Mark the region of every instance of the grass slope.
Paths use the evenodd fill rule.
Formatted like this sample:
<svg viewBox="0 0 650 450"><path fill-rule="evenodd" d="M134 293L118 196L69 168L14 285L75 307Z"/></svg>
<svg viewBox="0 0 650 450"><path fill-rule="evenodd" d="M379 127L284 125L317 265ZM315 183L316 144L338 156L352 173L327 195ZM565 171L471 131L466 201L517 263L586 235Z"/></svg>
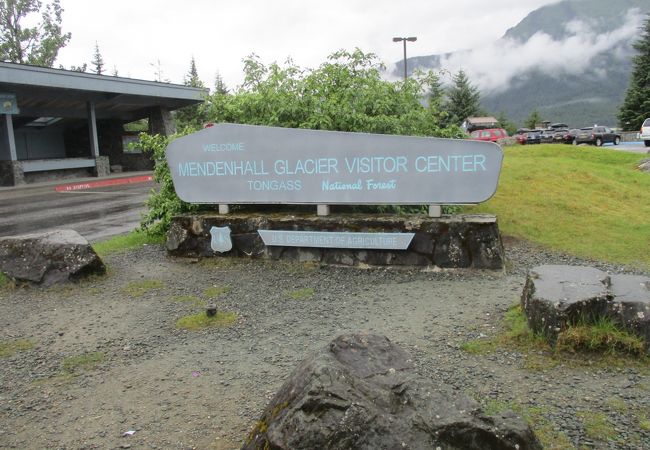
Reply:
<svg viewBox="0 0 650 450"><path fill-rule="evenodd" d="M484 212L497 214L502 233L540 244L550 248L584 257L632 265L650 270L650 174L635 170L635 165L643 155L593 147L576 147L561 145L538 145L504 148L505 156L497 193L489 202L468 209L472 212Z"/></svg>

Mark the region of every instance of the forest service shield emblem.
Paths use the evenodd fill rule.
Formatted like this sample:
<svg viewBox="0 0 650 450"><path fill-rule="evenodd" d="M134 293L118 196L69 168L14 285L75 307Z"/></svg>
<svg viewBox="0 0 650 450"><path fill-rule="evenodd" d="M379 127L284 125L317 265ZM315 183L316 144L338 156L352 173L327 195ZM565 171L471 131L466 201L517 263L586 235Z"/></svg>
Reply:
<svg viewBox="0 0 650 450"><path fill-rule="evenodd" d="M227 252L232 249L231 230L228 226L224 227L217 227L213 226L210 230L211 238L211 247L213 251L221 253Z"/></svg>

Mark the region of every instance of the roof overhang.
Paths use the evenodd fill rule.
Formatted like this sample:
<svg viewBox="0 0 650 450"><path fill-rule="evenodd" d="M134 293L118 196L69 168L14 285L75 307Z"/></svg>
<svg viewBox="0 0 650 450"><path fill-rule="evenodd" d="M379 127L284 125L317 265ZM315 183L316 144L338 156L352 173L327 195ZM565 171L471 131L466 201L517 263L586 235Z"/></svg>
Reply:
<svg viewBox="0 0 650 450"><path fill-rule="evenodd" d="M97 119L118 119L129 121L147 117L151 108L158 107L173 110L202 102L208 93L207 89L174 84L149 81L104 75L98 75L72 71L8 63L0 63L0 93L8 93L16 95L20 116L45 116L75 118L85 118L87 114L87 102L94 102Z"/></svg>

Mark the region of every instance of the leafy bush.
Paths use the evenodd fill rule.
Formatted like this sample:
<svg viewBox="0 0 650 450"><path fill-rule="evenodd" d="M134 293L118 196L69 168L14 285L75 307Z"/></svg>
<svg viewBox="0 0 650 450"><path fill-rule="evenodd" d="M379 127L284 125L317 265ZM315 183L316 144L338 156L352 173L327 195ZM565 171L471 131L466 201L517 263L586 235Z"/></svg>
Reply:
<svg viewBox="0 0 650 450"><path fill-rule="evenodd" d="M179 214L196 211L199 206L184 202L177 196L173 184L170 170L166 160L165 150L170 141L189 132L188 131L168 137L159 135L140 134L139 142L134 144L136 148L151 155L155 164L153 176L154 180L159 186L159 190L153 189L146 203L148 210L141 222L141 227L148 235L160 235L166 232L171 222L172 217Z"/></svg>

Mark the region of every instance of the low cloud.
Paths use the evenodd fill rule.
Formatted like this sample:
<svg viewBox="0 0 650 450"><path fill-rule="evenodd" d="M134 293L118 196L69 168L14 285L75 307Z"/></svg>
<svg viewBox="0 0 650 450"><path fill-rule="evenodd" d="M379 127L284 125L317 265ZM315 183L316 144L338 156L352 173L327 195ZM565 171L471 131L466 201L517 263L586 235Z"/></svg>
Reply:
<svg viewBox="0 0 650 450"><path fill-rule="evenodd" d="M470 80L485 94L506 90L515 77L524 75L533 68L551 76L579 75L590 69L596 56L602 52L610 51L617 58L625 58L630 56L621 49L636 39L644 16L637 10L630 10L619 27L608 33L597 33L589 22L577 20L569 22L566 26L567 37L558 41L546 33L538 32L523 43L507 37L488 45L468 51L457 52L441 58L441 68L444 73L454 74L461 68L467 73Z"/></svg>

